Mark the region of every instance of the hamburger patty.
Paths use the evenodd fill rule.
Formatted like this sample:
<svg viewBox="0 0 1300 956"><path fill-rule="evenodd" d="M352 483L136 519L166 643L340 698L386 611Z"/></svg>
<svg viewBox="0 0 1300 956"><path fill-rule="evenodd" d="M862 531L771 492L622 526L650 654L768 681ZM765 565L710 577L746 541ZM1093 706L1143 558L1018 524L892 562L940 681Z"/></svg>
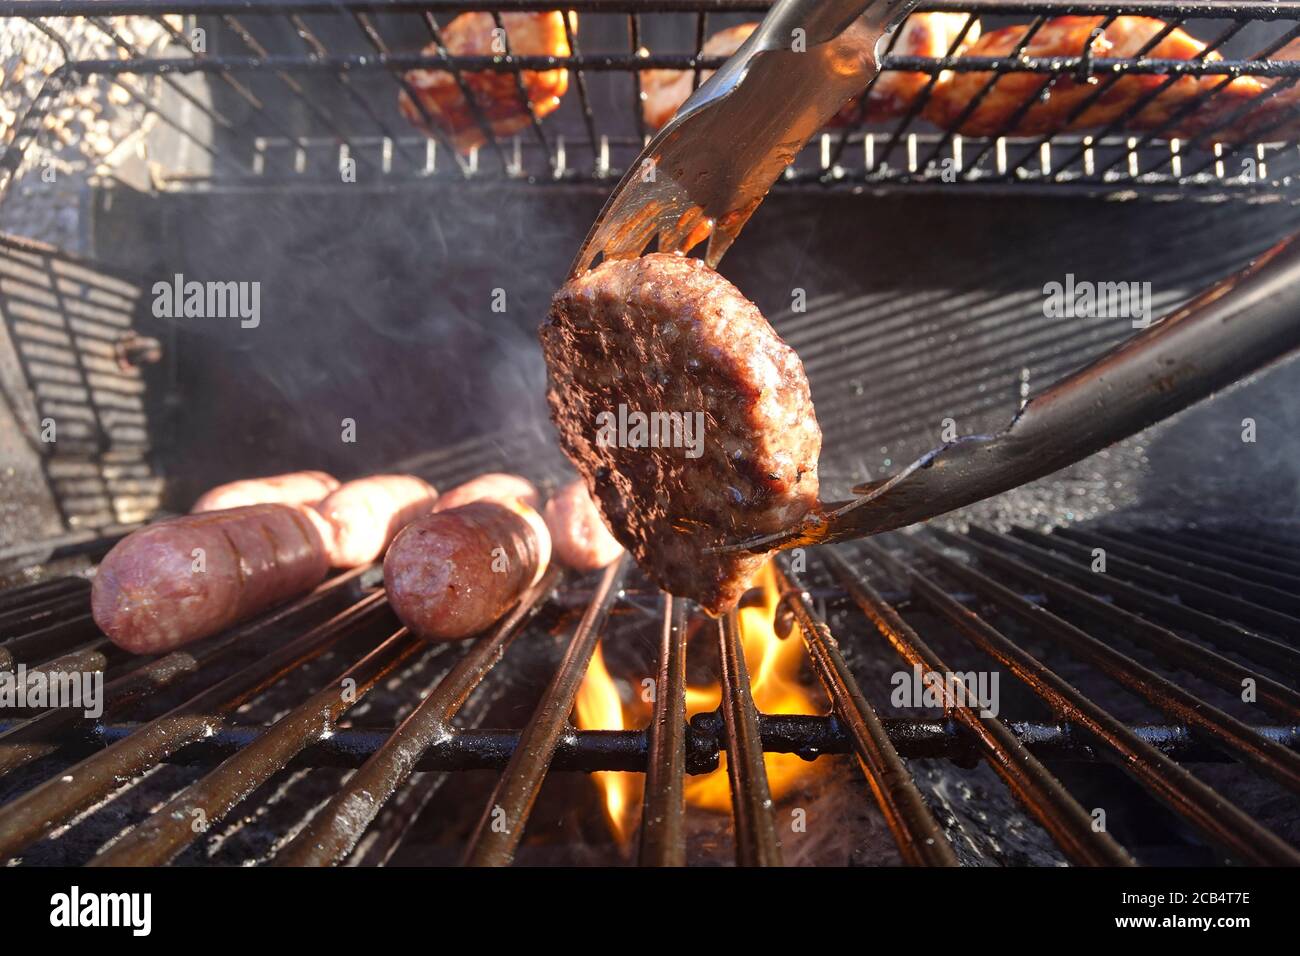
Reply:
<svg viewBox="0 0 1300 956"><path fill-rule="evenodd" d="M694 599L714 615L735 605L766 557L752 554L708 554L705 549L739 538L777 531L797 523L817 504L820 434L802 364L760 313L733 285L697 259L654 253L634 260L608 261L561 287L539 332L549 372L548 401L566 453L580 471L613 532L648 575L669 592Z"/></svg>

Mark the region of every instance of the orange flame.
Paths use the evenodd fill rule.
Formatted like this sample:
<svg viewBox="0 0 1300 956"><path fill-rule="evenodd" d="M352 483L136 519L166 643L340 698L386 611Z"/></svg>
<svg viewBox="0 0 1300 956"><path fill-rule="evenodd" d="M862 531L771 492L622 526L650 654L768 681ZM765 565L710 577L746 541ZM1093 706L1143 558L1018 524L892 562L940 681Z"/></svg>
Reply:
<svg viewBox="0 0 1300 956"><path fill-rule="evenodd" d="M797 630L784 640L777 637L773 626L780 595L775 570L770 561L756 576L754 585L762 590L762 601L739 609L737 617L754 703L760 712L768 714L819 714L816 702L798 680L805 653ZM627 726L617 686L608 671L598 645L579 691L575 707L578 728L587 730L622 730ZM632 827L640 775L602 770L591 775L602 792L609 824L619 843L626 846ZM686 778L685 797L689 804L720 813L731 812L731 799L724 752L717 770L709 774ZM768 753L764 758L773 799L780 799L810 768L810 764L795 754ZM720 685L686 688L687 717L717 709L722 698Z"/></svg>
<svg viewBox="0 0 1300 956"><path fill-rule="evenodd" d="M600 645L598 645L577 696L575 706L578 728L590 730L625 730L623 710L617 686L607 670ZM632 774L614 771L600 771L592 775L604 798L606 812L612 831L621 845L626 844L631 826L631 807L634 783Z"/></svg>
<svg viewBox="0 0 1300 956"><path fill-rule="evenodd" d="M738 609L738 624L754 702L760 712L768 714L815 714L819 712L813 699L798 680L805 652L796 628L784 641L775 634L774 621L780 593L774 568L770 560L754 579L754 586L762 589L762 602ZM731 800L724 752L717 770L709 774L687 778L685 793L688 803L717 812L730 812ZM767 753L764 758L772 796L778 800L809 770L810 764L795 754ZM715 710L721 702L721 688L717 685L707 688L687 688L686 701L688 719L697 713Z"/></svg>

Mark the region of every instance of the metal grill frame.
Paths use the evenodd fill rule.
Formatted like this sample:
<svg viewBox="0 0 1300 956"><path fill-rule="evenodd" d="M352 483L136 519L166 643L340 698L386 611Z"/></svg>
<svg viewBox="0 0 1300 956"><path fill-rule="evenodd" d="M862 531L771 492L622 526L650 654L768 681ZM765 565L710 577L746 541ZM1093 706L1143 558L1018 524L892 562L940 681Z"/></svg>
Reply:
<svg viewBox="0 0 1300 956"><path fill-rule="evenodd" d="M0 16L26 19L60 43L59 23L70 17L87 17L119 47L121 59L69 60L51 73L0 164L0 197L53 104L92 75L104 76L213 159L211 176L182 169L164 170L162 188L330 187L330 178L308 173L352 158L370 182L410 185L529 183L612 185L639 150L648 134L640 113L640 69L662 68L701 72L722 62L700 54L711 14L763 14L766 0L572 0L565 9L627 17L628 48L618 52L583 53L581 19L568 57L457 57L396 50L374 23L377 14L403 14L430 40L441 43L440 18L466 11L515 12L553 9L539 0L387 0L257 0L251 3L222 0L3 0ZM823 132L791 166L779 187L885 189L894 187L1065 192L1121 197L1294 199L1291 187L1300 159L1297 143L1212 143L1212 129L1186 142L1161 136L1189 110L1216 95L1235 75L1277 78L1283 82L1223 121L1233 123L1300 79L1300 61L1270 60L1269 56L1300 31L1300 1L1259 4L1221 0L930 0L917 11L967 12L971 17L1009 15L1027 19L1032 34L1052 15L1163 16L1175 28L1190 18L1211 18L1223 27L1208 41L1211 51L1252 22L1279 22L1279 36L1249 57L1211 61L1022 56L929 58L886 54L884 70L927 73L932 81L902 117L873 127ZM1123 118L1092 134L970 138L927 128L917 119L941 71L988 72L994 75L974 102L981 100L999 76L1014 73L1042 74L1044 92L1057 77L1085 72L1103 76L1094 98L1125 75L1167 75L1168 81L1133 105L1130 116L1180 76L1224 76L1223 86L1204 92L1160 128L1135 134L1123 128ZM359 75L388 73L393 96L407 85L402 73L414 67L446 68L468 93L466 72L570 68L582 136L559 136L531 112L529 129L506 140L496 138L469 96L489 144L463 157L438 133L431 139L386 121L352 85ZM696 53L641 51L643 15L695 15ZM243 55L192 53L183 34L159 18L170 15L213 17L237 40ZM589 90L594 81L627 76L635 135L605 133L610 118L593 110ZM178 56L147 57L111 31L105 17L148 17L165 25ZM177 83L178 77L197 72L219 81L253 109L253 121L239 125ZM167 111L146 84L154 79L201 111L230 142L221 148L200 139ZM342 128L303 82L322 75L332 76L344 94L371 117L367 129ZM312 132L298 132L247 86L259 76L274 76L315 123ZM323 14L353 20L368 52L346 54L330 51L303 18ZM270 50L257 39L257 27L273 21L291 25L305 48L289 53ZM1273 127L1300 117L1300 107Z"/></svg>
<svg viewBox="0 0 1300 956"><path fill-rule="evenodd" d="M263 728L231 721L234 710L386 611L374 568L340 574L306 597L227 633L153 659L127 658L106 642L84 615L89 589L83 578L58 578L0 593L0 665L106 670L105 714L91 721L75 710L54 709L0 722L0 776L61 749L80 761L0 807L0 859L12 856L160 762L199 764L212 769L98 855L94 865L164 864L203 836L192 820L222 820L258 787L289 767L358 767L328 803L272 858L275 865L329 865L347 861L386 806L399 803L415 772L499 769L500 777L463 859L473 866L511 863L541 785L550 771L638 771L646 774L639 858L643 865L685 864L685 775L710 772L727 753L738 864L777 865L783 858L762 754L854 754L906 863L953 866L958 860L916 785L906 759L946 757L968 767L984 758L1072 863L1128 867L1136 860L1093 821L1042 760L1063 758L1112 761L1228 859L1267 865L1300 863L1298 851L1189 772L1179 761L1236 762L1300 794L1300 694L1289 684L1300 677L1300 653L1274 635L1294 619L1277 608L1295 592L1242 596L1240 578L1217 567L1221 547L1241 552L1241 529L1183 531L1173 540L1176 553L1204 545L1176 576L1153 565L1183 560L1160 549L1170 535L1130 531L1101 537L1065 527L1049 535L1019 528L1009 535L973 527L963 535L932 527L861 544L871 569L828 547L806 552L839 586L809 590L788 556L778 556L779 614L789 613L833 708L830 716L766 716L755 709L733 613L716 622L723 695L719 710L685 720L686 627L691 605L660 594L659 689L651 722L643 731L578 731L568 723L575 696L612 610L647 593L625 587L631 563L624 557L585 596L555 568L498 625L465 647L416 709L395 729L365 730L336 726L375 684L427 649L400 627L274 723ZM949 699L943 720L882 719L859 688L820 609L831 596L856 604L902 665L942 674L945 666L898 608L919 606L946 619L970 644L992 656L1049 707L1059 723L1046 724L983 716L967 702ZM561 663L529 722L517 731L455 727L455 716L544 605L576 597L587 603ZM1126 726L1006 635L979 609L986 603L1114 679L1175 722L1158 726ZM1246 725L1059 616L1067 608L1106 625L1169 666L1234 692L1246 677L1257 682L1259 707L1277 723ZM133 707L265 636L286 629L299 632L155 720L123 723ZM1300 558L1300 538L1272 532L1245 566L1286 578ZM1090 570L1092 540L1105 540L1112 572L1101 576ZM1206 639L1252 664L1212 651L1175 631ZM400 838L424 804L418 799L397 833ZM1270 615L1258 631L1243 621L1258 612ZM345 679L356 683L351 701L337 691Z"/></svg>

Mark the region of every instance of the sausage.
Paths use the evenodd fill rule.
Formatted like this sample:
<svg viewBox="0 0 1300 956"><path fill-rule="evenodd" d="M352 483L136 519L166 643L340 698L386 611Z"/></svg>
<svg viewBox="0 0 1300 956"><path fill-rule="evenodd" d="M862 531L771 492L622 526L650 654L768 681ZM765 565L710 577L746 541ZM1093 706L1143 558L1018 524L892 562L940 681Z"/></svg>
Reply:
<svg viewBox="0 0 1300 956"><path fill-rule="evenodd" d="M550 539L544 522L534 509L518 502L511 506L481 500L455 509L427 515L409 524L392 543L384 562L384 579L390 606L409 630L427 639L443 641L459 640L479 633L501 618L545 572L550 552Z"/></svg>
<svg viewBox="0 0 1300 956"><path fill-rule="evenodd" d="M324 520L316 524L323 537L333 566L339 568L359 567L377 560L398 532L410 522L431 509L437 497L437 491L429 484L416 476L396 474L373 476L345 483L316 505L314 511Z"/></svg>
<svg viewBox="0 0 1300 956"><path fill-rule="evenodd" d="M550 499L545 507L544 518L551 537L555 558L568 567L580 572L589 572L608 566L625 551L608 529L584 482L577 480L563 488Z"/></svg>
<svg viewBox="0 0 1300 956"><path fill-rule="evenodd" d="M517 475L502 473L485 473L452 489L441 496L434 506L435 511L449 510L477 501L493 501L499 503L508 503L517 499L535 510L541 508L541 499L536 487L529 481Z"/></svg>
<svg viewBox="0 0 1300 956"><path fill-rule="evenodd" d="M296 507L280 504L264 504L175 518L133 532L113 547L101 563L92 586L92 613L97 626L116 644L133 653L160 653L219 632L311 590L325 578L330 568L326 548L315 528Z"/></svg>
<svg viewBox="0 0 1300 956"><path fill-rule="evenodd" d="M255 479L241 480L218 486L204 493L192 506L191 514L261 504L279 503L295 505L317 503L340 486L338 480L323 471L302 471Z"/></svg>

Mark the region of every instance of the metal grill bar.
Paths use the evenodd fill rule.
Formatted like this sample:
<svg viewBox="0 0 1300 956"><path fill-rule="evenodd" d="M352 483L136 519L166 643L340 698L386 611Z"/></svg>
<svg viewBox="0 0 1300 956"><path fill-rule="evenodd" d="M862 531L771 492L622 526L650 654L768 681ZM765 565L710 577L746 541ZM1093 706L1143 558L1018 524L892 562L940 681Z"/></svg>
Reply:
<svg viewBox="0 0 1300 956"><path fill-rule="evenodd" d="M653 718L649 730L649 751L643 800L640 860L642 866L685 866L685 800L686 738L687 732L685 699L688 602L665 595L663 599L663 624Z"/></svg>
<svg viewBox="0 0 1300 956"><path fill-rule="evenodd" d="M577 731L560 740L550 770L563 773L616 772L647 772L650 750L644 731ZM435 741L413 766L413 773L503 770L518 747L520 732L514 729L456 729ZM851 739L839 718L798 715L759 715L759 734L765 753L846 755L854 753ZM953 721L884 717L880 721L899 756L908 759L947 759L966 767L981 758L973 739ZM358 769L397 732L396 728L339 728L327 738L309 744L283 769L320 768ZM1007 724L1026 749L1039 760L1097 763L1107 758L1075 725L1012 720ZM1132 725L1135 736L1172 759L1204 764L1230 764L1236 760L1195 735L1184 725ZM215 766L255 740L263 732L260 726L230 725L181 750L164 755L160 762L180 766ZM724 736L719 714L693 717L686 729L686 771L694 774L716 770ZM81 747L104 747L124 740L145 725L129 722L94 724ZM1300 749L1300 724L1253 725L1253 733L1294 750ZM0 721L0 734L18 725L20 721Z"/></svg>
<svg viewBox="0 0 1300 956"><path fill-rule="evenodd" d="M905 861L914 865L957 866L957 859L947 838L927 806L914 781L891 742L878 715L862 694L827 626L812 610L803 594L792 579L789 562L781 559L777 566L786 603L794 615L815 670L853 742L855 754Z"/></svg>
<svg viewBox="0 0 1300 956"><path fill-rule="evenodd" d="M0 638L7 641L12 637L67 618L84 614L87 593L89 589L88 582L80 582L87 586L60 590L44 600L37 600L8 612L0 612Z"/></svg>
<svg viewBox="0 0 1300 956"><path fill-rule="evenodd" d="M1088 570L1093 557L1088 549L1077 543L1020 528L1013 529L1014 538L998 538L979 528L971 528L972 537L1015 552L1035 561L1043 561L1075 580L1086 581L1121 604L1170 623L1189 628L1203 638L1227 650L1245 655L1293 677L1300 676L1300 651L1228 621L1224 621L1139 586L1120 580L1112 574L1099 575ZM1050 553L1055 551L1078 560L1079 564ZM1114 560L1110 560L1107 569L1123 567Z"/></svg>
<svg viewBox="0 0 1300 956"><path fill-rule="evenodd" d="M35 631L9 640L0 649L0 671L12 670L18 662L38 659L62 652L84 640L84 636L92 622L90 613L82 613L76 616L50 624Z"/></svg>
<svg viewBox="0 0 1300 956"><path fill-rule="evenodd" d="M1176 74L1172 74L1156 87L1139 96L1127 109L1099 132L1096 137L1101 138L1121 132L1133 118L1177 82L1180 77ZM1203 61L1206 57L1246 26L1245 21L1238 21L1231 24L1207 44L1198 59ZM1102 169L1098 175L1102 177L1129 159L1140 145L1153 139L1155 134L1148 134L1145 139L1131 144L1127 154L1116 158L1110 165ZM1160 126L1161 131L1171 127L1180 114L1175 113ZM1226 79L1206 97L1211 98L1227 86L1232 78ZM1184 21L1180 19L1175 23L1181 27Z"/></svg>
<svg viewBox="0 0 1300 956"><path fill-rule="evenodd" d="M1300 630L1300 619L1271 609L1276 604L1290 605L1295 599L1293 595L1216 570L1204 568L1101 533L1062 528L1055 533L1093 548L1101 548L1107 553L1109 566L1112 554L1118 554L1134 565L1140 565L1161 575L1160 580L1176 583L1176 592L1190 603L1278 634L1291 634Z"/></svg>
<svg viewBox="0 0 1300 956"><path fill-rule="evenodd" d="M520 742L487 805L466 854L465 862L470 865L508 865L512 860L531 809L561 738L565 733L576 696L597 643L607 615L617 595L628 564L628 557L624 555L605 571L595 597L576 629L564 659L536 711L521 735Z"/></svg>
<svg viewBox="0 0 1300 956"><path fill-rule="evenodd" d="M1137 779L1150 792L1194 826L1211 842L1223 847L1239 859L1263 865L1300 865L1300 853L1248 816L1186 770L1136 737L1127 727L1031 655L1025 652L973 611L952 602L938 585L914 568L895 559L876 544L867 541L865 548L874 561L896 565L911 583L917 596L944 616L976 646L1006 666L1058 714L1085 729L1118 757L1118 765Z"/></svg>
<svg viewBox="0 0 1300 956"><path fill-rule="evenodd" d="M1185 545L1163 537L1152 541L1152 535L1142 532L1131 531L1127 532L1106 532L1109 538L1152 551L1154 544L1163 552L1195 565L1212 568L1229 576L1246 582L1266 585L1270 590L1255 591L1262 603L1293 613L1300 608L1300 599L1296 595L1300 580L1300 565L1294 566L1294 573L1284 561L1217 541L1204 541L1198 546Z"/></svg>
<svg viewBox="0 0 1300 956"><path fill-rule="evenodd" d="M1300 693L1262 674L1181 637L1173 632L989 547L934 527L930 532L942 541L976 554L981 560L1032 584L1054 600L1058 599L1116 627L1118 632L1132 642L1149 649L1176 663L1183 669L1213 682L1228 691L1239 693L1245 681L1253 681L1258 689L1260 704L1282 720L1300 720Z"/></svg>
<svg viewBox="0 0 1300 956"><path fill-rule="evenodd" d="M1172 536L1176 538L1191 538L1193 546L1189 547L1178 544L1165 536L1160 543L1174 553L1190 558L1198 554L1203 562L1213 560L1212 556L1206 555L1205 550L1210 547L1231 559L1235 563L1250 566L1252 574L1258 574L1261 567L1273 577L1279 587L1300 587L1300 561L1294 560L1294 553L1266 542L1254 541L1245 541L1231 534L1220 537L1203 530L1188 529ZM1126 533L1119 533L1119 537L1127 537Z"/></svg>
<svg viewBox="0 0 1300 956"><path fill-rule="evenodd" d="M417 68L450 71L456 66L467 72L483 71L513 73L569 68L603 72L625 72L656 68L691 71L695 66L713 70L724 64L727 58L686 54L591 54L582 56L520 55L505 59L483 55L452 56L439 53L391 52L379 55L335 54L324 57L276 54L210 56L205 59L169 58L143 58L136 60L81 59L68 64L77 74L123 74L162 75L218 72L224 69L244 72L293 70L302 72L347 70L357 72ZM1053 77L1076 74L1082 68L1125 76L1165 75L1282 78L1300 77L1300 61L1213 60L1209 61L1157 59L1091 58L1081 56L1004 58L975 56L939 59L914 56L897 56L881 65L891 71L928 73L934 70L958 72L1030 73Z"/></svg>
<svg viewBox="0 0 1300 956"><path fill-rule="evenodd" d="M23 610L34 610L44 603L56 601L75 593L88 594L90 587L90 582L82 578L74 577L61 577L13 588L0 594L0 613L17 608L21 614ZM6 625L12 625L15 619L6 619Z"/></svg>
<svg viewBox="0 0 1300 956"><path fill-rule="evenodd" d="M1300 792L1300 756L1254 735L1244 723L1184 690L1128 656L1106 645L1047 610L1028 604L1007 588L971 567L954 560L923 543L917 542L921 555L948 575L964 580L1003 609L1096 667L1167 715L1181 720L1295 792Z"/></svg>
<svg viewBox="0 0 1300 956"><path fill-rule="evenodd" d="M1219 61L1207 57L1253 23L1300 18L1300 7L1283 4L1145 2L943 0L919 6L918 12L965 13L965 35L984 14L1028 18L1028 32L1007 56L957 55L959 36L942 57L886 54L883 74L922 73L929 79L910 101L881 119L888 132L865 129L867 95L860 96L859 121L850 128L824 133L818 144L793 161L782 186L855 187L946 183L948 152L960 173L956 181L978 190L1050 190L1112 195L1121 184L1137 194L1218 198L1226 194L1288 196L1300 160L1288 146L1267 140L1274 132L1292 140L1300 106L1252 131L1249 142L1220 142L1265 104L1300 81L1300 62L1273 57L1300 26L1281 33L1248 58L1232 52ZM295 149L292 171L267 163L264 146L280 143L260 137L251 170L232 168L225 155L200 142L222 172L163 171L159 181L173 188L192 187L202 181L293 185L307 189L334 188L326 167L302 159L326 144L309 130L295 132L268 116L268 105L234 76L242 72L279 76L297 103L343 155L354 156L371 178L414 183L470 182L483 176L475 149L460 155L418 97L411 99L438 151L414 130L406 137L387 120L388 107L364 98L349 79L356 72L384 70L404 89L409 68L444 70L453 77L472 115L501 164L495 178L530 182L598 183L622 171L648 134L641 106L641 69L680 69L697 80L723 58L702 55L709 13L763 13L770 4L705 0L583 0L565 7L579 13L617 14L627 20L627 48L603 55L583 52L582 31L564 21L570 56L452 56L441 42L435 15L481 11L499 19L506 13L555 10L539 0L489 2L341 2L233 3L211 0L84 4L74 0L56 10L39 0L21 5L0 1L0 12L41 24L65 16L148 16L183 13L221 17L252 50L253 56L214 56L177 46L175 57L147 57L127 50L127 59L85 59L68 64L68 73L152 76L212 72L254 104L253 122L274 125ZM972 117L1001 77L1011 74L1040 75L1036 93L1049 93L1062 77L1090 76L1095 88L1051 132L1021 137L1016 124L1040 98L1031 94L1007 117L998 135L958 138L959 120L933 132L911 130L940 89L943 72L988 72L989 78L958 113ZM1168 21L1135 55L1123 58L1093 57L1090 47L1073 56L1025 57L1022 52L1053 16L1096 16L1106 25L1128 15L1162 16ZM496 137L467 76L479 70L512 75L519 109L531 134ZM692 15L695 53L641 55L642 17L651 13ZM1068 127L1126 76L1161 76L1110 125L1090 134ZM578 106L543 120L526 94L523 71L569 69ZM1273 79L1271 86L1193 135L1178 138L1180 120L1211 107L1236 78L1252 76ZM303 21L305 13L352 17L376 53L331 54ZM436 54L393 49L372 18L379 13L420 15L438 43ZM1191 59L1150 58L1146 54L1191 18L1221 23L1204 52ZM1188 77L1222 77L1170 111L1159 129L1130 129L1128 122ZM366 130L353 130L294 77L323 71L341 85L342 99L369 120ZM306 56L265 50L243 22L290 22L312 51ZM622 75L630 80L631 136L601 134L597 104L621 99ZM1249 147L1258 150L1258 175L1227 171L1226 159ZM570 167L564 156L574 142L591 150L590 168ZM189 132L137 90L131 94L184 135ZM858 168L843 163L849 143L863 144ZM597 73L621 74L597 92L590 79ZM378 137L385 153L377 165L366 153ZM1193 171L1185 157L1195 150L1206 157ZM906 163L890 162L900 143L908 150ZM1028 139L1022 152L1008 163L1007 150ZM1057 146L1067 161L1052 162ZM389 162L393 148L405 162Z"/></svg>
<svg viewBox="0 0 1300 956"><path fill-rule="evenodd" d="M221 726L231 713L244 701L303 663L321 655L355 628L375 618L378 611L386 610L386 598L381 592L366 597L339 614L141 728L137 734L85 760L61 775L34 788L0 809L0 860L14 855L55 826L107 795L119 783L157 764L161 756L201 739Z"/></svg>
<svg viewBox="0 0 1300 956"><path fill-rule="evenodd" d="M337 576L323 584L310 595L289 604L254 622L237 628L218 640L205 642L196 648L179 650L137 667L107 683L104 689L103 718L118 713L150 694L164 689L250 644L256 648L259 636L274 633L279 626L303 616L306 611L329 609L341 598L357 599L355 591L363 570ZM58 749L59 735L73 732L89 723L78 710L65 708L51 710L0 732L0 776Z"/></svg>
<svg viewBox="0 0 1300 956"><path fill-rule="evenodd" d="M1085 99L1075 106L1064 118L1063 125L1069 126L1100 100L1102 96L1120 80L1120 76L1105 76L1096 86ZM1039 155L1044 146L1050 146L1053 136L1044 135L1028 148L1011 167L1012 174L1023 168L1025 163ZM1134 56L1140 59L1161 43L1176 28L1174 23L1170 23L1140 47ZM1069 166L1085 157L1089 147L1085 144L1057 167L1056 179ZM1109 26L1113 19L1109 17L1104 26Z"/></svg>
<svg viewBox="0 0 1300 956"><path fill-rule="evenodd" d="M144 866L166 864L199 837L213 821L220 820L310 743L329 733L336 720L363 698L374 685L426 647L403 627L333 681L262 733L259 737L204 777L173 798L91 862L91 866Z"/></svg>
<svg viewBox="0 0 1300 956"><path fill-rule="evenodd" d="M411 85L403 72L397 66L390 66L388 71L392 77L397 88L402 91L420 114L428 132L449 155L455 158L463 172L469 168L457 154L452 143L440 130L424 106L418 93ZM367 40L378 55L375 59L387 65L391 54L386 44L365 13L354 13L353 18Z"/></svg>
<svg viewBox="0 0 1300 956"><path fill-rule="evenodd" d="M273 73L316 118L332 131L340 145L348 140L346 132L336 124L330 113L313 99L288 69L278 69ZM271 58L269 52L235 16L227 15L222 18L223 22L233 35L237 37L244 46L253 52L252 59L265 62ZM223 57L210 56L200 60L189 61L210 65L220 70ZM309 146L301 136L290 133L290 139L303 151ZM363 165L373 165L363 158Z"/></svg>
<svg viewBox="0 0 1300 956"><path fill-rule="evenodd" d="M530 619L539 611L544 599L557 585L561 574L554 567L489 634L479 639L445 676L429 696L406 719L287 847L276 856L276 865L330 865L338 863L350 853L384 805L408 779L425 753L438 742L455 734L450 722Z"/></svg>
<svg viewBox="0 0 1300 956"><path fill-rule="evenodd" d="M1300 574L1300 546L1284 543L1276 539L1270 539L1261 534L1241 532L1231 528L1205 529L1192 528L1184 531L1181 535L1196 540L1215 542L1230 541L1234 546L1258 557L1264 555L1285 561L1288 568L1294 567Z"/></svg>
<svg viewBox="0 0 1300 956"><path fill-rule="evenodd" d="M1026 585L1034 594L1014 592L913 537L905 541L929 566L961 583L960 591L943 590L935 579L868 542L868 554L978 647L1002 661L1064 718L1057 724L983 719L950 700L943 720L880 719L864 699L832 636L787 559L777 563L782 607L799 627L813 668L835 706L833 716L763 715L754 708L734 620L718 624L724 695L720 710L684 720L686 602L660 598L661 636L654 719L645 731L574 731L566 721L605 619L625 593L608 572L594 591L583 585L548 600L560 574L555 570L495 629L472 646L396 729L336 728L337 719L356 702L340 699L335 683L352 676L361 695L423 647L400 631L368 653L270 727L234 725L230 713L364 625L381 623L382 596L357 587L368 571L338 577L298 602L227 635L128 669L107 683L104 716L94 721L65 708L0 723L0 774L60 749L76 762L67 776L41 783L0 809L0 853L14 855L55 826L162 762L209 767L208 773L104 851L95 864L164 862L203 837L190 826L197 810L213 825L276 774L296 767L360 768L273 859L278 864L386 861L445 777L411 779L415 772L505 768L497 792L509 795L513 818L495 794L483 818L515 831L470 845L489 862L508 862L523 835L531 803L549 771L626 771L647 773L640 859L646 864L684 864L684 774L709 772L727 752L740 862L780 862L764 753L854 754L865 770L873 747L893 776L882 788L868 777L881 807L904 806L909 792L919 810L898 842L909 862L955 863L946 839L926 807L902 758L947 757L966 767L983 757L1074 861L1116 864L1132 862L1122 847L1090 830L1086 814L1039 760L1117 760L1142 786L1209 837L1248 862L1290 861L1295 852L1173 761L1231 762L1232 756L1298 789L1300 693L1117 606L1147 592L1018 539L973 529L967 538L936 531L935 536ZM455 729L450 720L544 603L560 610L587 602L564 661L525 730ZM988 599L1183 722L1175 726L1126 727L1011 644L965 604ZM1043 600L1067 605L1112 626L1126 639L1229 690L1255 679L1261 705L1283 724L1251 727L1215 710L1037 605ZM835 551L817 551L844 588L818 587L818 601L857 603L905 660L939 672L947 667L894 607L907 593L881 595ZM127 707L241 649L254 658L268 639L307 623L312 630L147 723L114 722ZM73 616L88 596L82 579L62 579L0 595L0 613L24 638L53 611ZM122 656L84 622L70 632L71 649L42 665L117 670ZM642 591L623 604L654 614ZM1222 640L1251 633L1222 621ZM1044 546L1084 548L1054 535ZM1195 625L1218 620L1193 610ZM329 605L358 601L341 613Z"/></svg>
<svg viewBox="0 0 1300 956"><path fill-rule="evenodd" d="M963 178L969 179L979 162L993 146L997 139L1003 136L1019 122L1039 98L1054 82L1056 77L1047 76L1038 88L1030 93L1016 110L1010 115L997 136L985 144L963 171ZM967 107L955 125L959 127L973 114L978 106L995 86L998 78L995 73ZM1012 53L1012 58L1023 60L1031 59L1023 56L1023 50L1043 25L1045 21L1043 17L1037 17L1015 48ZM1115 19L1109 16L1102 26L1107 26Z"/></svg>
<svg viewBox="0 0 1300 956"><path fill-rule="evenodd" d="M773 804L765 766L757 713L750 691L750 682L743 651L736 614L732 610L718 620L722 694L721 710L727 737L727 770L730 787L736 838L736 861L739 866L781 866L781 850L773 815Z"/></svg>
<svg viewBox="0 0 1300 956"><path fill-rule="evenodd" d="M1071 859L1089 865L1134 866L1132 857L1107 834L1094 830L1092 818L1055 777L1021 745L1005 723L995 717L985 717L967 702L957 702L945 691L945 713L969 731L978 742L981 755L1034 817L1042 824ZM856 603L894 649L910 665L923 667L930 675L952 672L891 605L886 604L873 587L834 550L827 556L832 568Z"/></svg>
<svg viewBox="0 0 1300 956"><path fill-rule="evenodd" d="M338 83L348 96L349 101L366 115L387 140L396 144L398 148L414 162L420 161L414 151L407 148L399 138L397 134L377 112L369 100L355 88L349 75L344 73L335 75ZM287 18L296 33L315 56L328 56L328 49L301 16L294 14Z"/></svg>

